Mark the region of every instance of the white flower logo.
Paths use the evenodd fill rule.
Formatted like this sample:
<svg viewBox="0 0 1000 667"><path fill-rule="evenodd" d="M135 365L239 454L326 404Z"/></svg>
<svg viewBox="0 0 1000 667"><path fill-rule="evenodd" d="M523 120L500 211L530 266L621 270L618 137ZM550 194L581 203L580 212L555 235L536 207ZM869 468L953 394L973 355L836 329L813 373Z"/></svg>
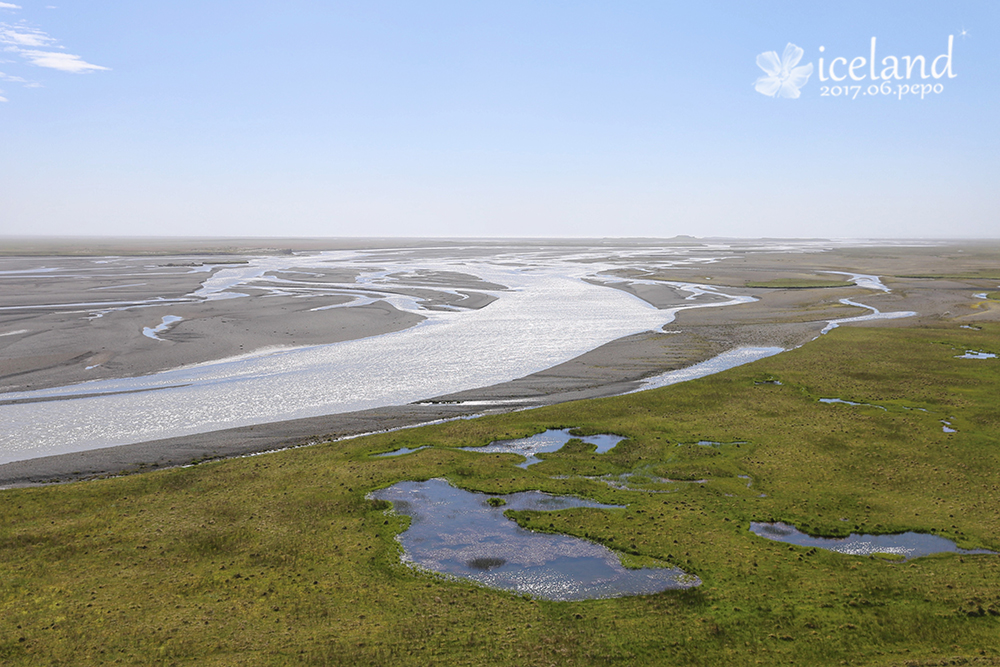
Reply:
<svg viewBox="0 0 1000 667"><path fill-rule="evenodd" d="M796 67L803 56L805 50L791 43L788 43L780 60L776 51L765 52L758 55L756 59L757 64L766 74L755 81L755 89L762 94L773 97L781 97L793 99L800 97L800 88L806 84L813 71L813 63Z"/></svg>

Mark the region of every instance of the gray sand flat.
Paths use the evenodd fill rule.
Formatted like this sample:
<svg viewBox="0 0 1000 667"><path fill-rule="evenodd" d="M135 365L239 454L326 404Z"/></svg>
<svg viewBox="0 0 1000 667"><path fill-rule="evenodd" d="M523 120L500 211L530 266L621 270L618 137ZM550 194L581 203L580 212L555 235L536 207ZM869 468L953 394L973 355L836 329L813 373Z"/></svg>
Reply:
<svg viewBox="0 0 1000 667"><path fill-rule="evenodd" d="M384 300L343 308L334 307L359 298L373 299L396 295L419 300L428 310L483 308L497 298L488 292L507 289L458 271L418 271L394 275L395 285L374 290L353 284L361 270L377 269L377 265L290 268L284 271L269 271L237 291L245 297L208 300L193 295L207 278L247 265L248 257L207 258L182 255L163 257L114 257L103 259L60 256L44 257L0 257L0 272L31 271L17 275L2 275L0 306L0 392L35 390L92 380L139 376L186 365L221 359L267 348L321 345L399 331L425 320L423 316L397 309ZM153 339L140 333L161 324L164 316L181 319Z"/></svg>
<svg viewBox="0 0 1000 667"><path fill-rule="evenodd" d="M383 301L364 306L309 312L318 303L287 297L269 297L262 308L252 299L230 299L200 304L184 304L161 308L136 309L109 313L98 319L86 321L80 313L46 313L14 320L0 316L0 321L8 330L27 329L27 334L0 337L0 391L20 391L59 386L90 380L139 376L186 365L230 357L264 348L295 347L325 344L401 330L423 321L421 316L400 311ZM147 327L156 327L164 314L184 318L180 323L153 339L137 334Z"/></svg>

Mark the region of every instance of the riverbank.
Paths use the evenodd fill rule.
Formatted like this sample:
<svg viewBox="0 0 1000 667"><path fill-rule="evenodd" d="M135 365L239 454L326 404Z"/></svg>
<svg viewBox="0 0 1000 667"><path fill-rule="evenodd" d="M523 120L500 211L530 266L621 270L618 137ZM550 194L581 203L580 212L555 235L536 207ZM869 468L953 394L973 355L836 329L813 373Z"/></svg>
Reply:
<svg viewBox="0 0 1000 667"><path fill-rule="evenodd" d="M816 337L821 325L817 324L758 327L700 327L672 334L648 332L613 341L570 361L511 382L431 398L418 404L387 407L301 419L280 421L30 459L0 464L0 487L7 488L84 480L153 470L296 447L352 436L414 426L430 422L623 394L641 387L641 379L690 366L711 358L725 350L748 345L774 345L787 348L796 347Z"/></svg>

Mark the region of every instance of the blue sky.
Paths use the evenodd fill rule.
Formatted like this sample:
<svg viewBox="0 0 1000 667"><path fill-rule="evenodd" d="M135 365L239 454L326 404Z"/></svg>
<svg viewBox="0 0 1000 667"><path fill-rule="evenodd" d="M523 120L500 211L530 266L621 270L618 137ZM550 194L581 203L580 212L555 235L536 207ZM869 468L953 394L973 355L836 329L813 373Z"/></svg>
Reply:
<svg viewBox="0 0 1000 667"><path fill-rule="evenodd" d="M412 236L621 236L1000 237L1000 37L1000 4L993 2L694 2L266 2L9 1L0 7L0 234ZM952 74L919 82L942 85L939 92L898 97L897 86L918 83L918 76L892 82L892 95L867 95L871 80L844 81L862 88L845 96L818 79L818 59L869 57L870 39L877 36L877 58L924 55L928 64L946 51L953 34ZM783 50L790 41L805 51L798 66L815 66L798 99L768 97L756 91L758 53Z"/></svg>

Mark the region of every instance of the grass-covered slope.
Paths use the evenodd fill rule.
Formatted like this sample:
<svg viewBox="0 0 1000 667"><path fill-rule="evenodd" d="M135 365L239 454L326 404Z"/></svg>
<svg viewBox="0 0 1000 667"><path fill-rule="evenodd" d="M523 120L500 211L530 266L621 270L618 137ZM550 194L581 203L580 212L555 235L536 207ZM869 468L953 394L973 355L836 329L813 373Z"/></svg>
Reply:
<svg viewBox="0 0 1000 667"><path fill-rule="evenodd" d="M0 492L0 663L7 665L64 664L327 664L331 665L874 664L1000 664L1000 556L933 556L904 563L791 547L749 534L751 520L782 520L823 535L914 530L939 533L965 546L1000 550L1000 360L955 359L968 348L1000 353L1000 327L985 324L981 329L839 329L802 348L706 379L649 392L392 433L263 456L94 482ZM406 525L364 494L400 480L444 477L465 488L498 494L527 488L574 494L629 506L623 510L577 509L554 513L517 513L522 525L594 539L631 556L626 562L668 561L703 579L699 589L632 598L562 603L527 599L417 572L400 564L396 536ZM576 427L583 433L614 433L630 438L602 456L576 440L526 470L513 466L520 457L448 450L537 432L549 427ZM584 477L625 473L704 482L649 485L666 493L627 492ZM431 447L400 458L373 458L370 454L426 444ZM819 398L838 398L885 408L819 403ZM942 418L958 432L943 433Z"/></svg>

